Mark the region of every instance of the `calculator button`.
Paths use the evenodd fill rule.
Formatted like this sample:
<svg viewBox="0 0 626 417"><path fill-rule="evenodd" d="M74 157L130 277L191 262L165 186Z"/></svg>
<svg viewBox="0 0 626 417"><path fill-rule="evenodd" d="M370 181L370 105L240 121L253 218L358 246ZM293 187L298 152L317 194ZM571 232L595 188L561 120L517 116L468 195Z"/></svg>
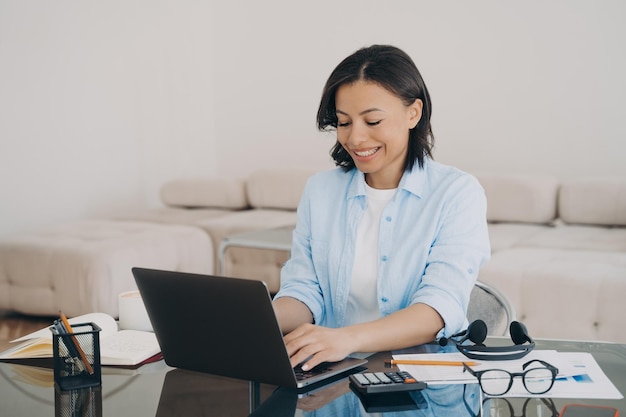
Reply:
<svg viewBox="0 0 626 417"><path fill-rule="evenodd" d="M395 383L401 383L403 382L403 378L400 377L397 372L387 372L386 375L388 377Z"/></svg>
<svg viewBox="0 0 626 417"><path fill-rule="evenodd" d="M382 382L374 374L370 373L367 373L363 375L368 379L371 384L381 384Z"/></svg>
<svg viewBox="0 0 626 417"><path fill-rule="evenodd" d="M407 372L404 371L399 373L400 377L402 378L404 383L413 383L417 382L415 378L414 378Z"/></svg>
<svg viewBox="0 0 626 417"><path fill-rule="evenodd" d="M376 372L375 375L383 384L389 384L393 382L392 379L391 379L384 374L386 373L380 372Z"/></svg>
<svg viewBox="0 0 626 417"><path fill-rule="evenodd" d="M370 383L368 379L362 374L360 373L358 373L353 375L357 382L362 385L369 385Z"/></svg>

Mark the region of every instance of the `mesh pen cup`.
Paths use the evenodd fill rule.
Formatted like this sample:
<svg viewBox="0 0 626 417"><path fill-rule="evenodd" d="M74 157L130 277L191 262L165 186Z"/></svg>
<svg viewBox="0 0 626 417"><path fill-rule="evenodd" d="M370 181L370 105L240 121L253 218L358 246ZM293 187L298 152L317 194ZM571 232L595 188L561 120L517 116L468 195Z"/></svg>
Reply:
<svg viewBox="0 0 626 417"><path fill-rule="evenodd" d="M102 391L101 387L95 387L66 390L60 390L58 385L55 390L55 417L102 417Z"/></svg>
<svg viewBox="0 0 626 417"><path fill-rule="evenodd" d="M93 323L73 324L71 334L59 331L55 326L50 328L53 335L53 346L54 380L58 388L62 390L69 390L99 386L101 385L100 341L99 337L100 327Z"/></svg>

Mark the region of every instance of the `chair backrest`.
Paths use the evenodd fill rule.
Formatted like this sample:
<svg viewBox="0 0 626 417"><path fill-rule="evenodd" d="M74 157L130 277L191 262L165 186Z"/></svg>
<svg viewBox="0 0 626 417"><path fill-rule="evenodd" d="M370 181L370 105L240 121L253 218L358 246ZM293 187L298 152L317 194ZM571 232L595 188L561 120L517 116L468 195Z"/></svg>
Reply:
<svg viewBox="0 0 626 417"><path fill-rule="evenodd" d="M509 301L507 297L494 287L478 280L471 292L467 315L468 320L470 323L475 320L480 319L486 323L488 331L488 335L508 335L509 324L516 319L515 309Z"/></svg>

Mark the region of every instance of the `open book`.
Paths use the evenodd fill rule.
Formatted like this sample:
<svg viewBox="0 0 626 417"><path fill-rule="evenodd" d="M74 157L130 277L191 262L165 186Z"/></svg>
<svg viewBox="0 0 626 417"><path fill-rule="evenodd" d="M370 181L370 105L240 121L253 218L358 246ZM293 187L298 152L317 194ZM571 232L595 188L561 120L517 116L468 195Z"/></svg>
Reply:
<svg viewBox="0 0 626 417"><path fill-rule="evenodd" d="M100 343L101 365L135 366L152 358L160 353L160 347L154 333L145 331L129 330L118 331L118 325L114 318L104 313L91 313L69 319L69 323L73 325L80 323L95 323L102 329L100 333ZM52 333L48 327L11 341L11 343L21 343L1 353L0 360L30 359L39 358L52 358Z"/></svg>

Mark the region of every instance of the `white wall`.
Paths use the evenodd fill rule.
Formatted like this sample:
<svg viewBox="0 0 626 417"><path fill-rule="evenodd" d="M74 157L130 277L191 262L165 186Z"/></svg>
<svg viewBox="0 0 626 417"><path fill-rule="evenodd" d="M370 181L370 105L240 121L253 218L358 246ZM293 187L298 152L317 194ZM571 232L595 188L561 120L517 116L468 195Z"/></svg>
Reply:
<svg viewBox="0 0 626 417"><path fill-rule="evenodd" d="M214 174L216 165L213 109L215 96L212 90L212 37L208 20L210 9L195 2L0 0L0 199L0 235L82 217L97 216L156 204L158 186L172 176Z"/></svg>
<svg viewBox="0 0 626 417"><path fill-rule="evenodd" d="M58 222L158 205L158 186L172 177L208 175L243 176L259 168L278 166L331 167L328 151L334 139L315 130L315 114L323 83L337 62L360 47L374 43L392 43L406 50L414 58L428 85L434 102L435 159L472 171L511 172L542 172L560 177L626 175L625 153L626 87L626 27L622 23L626 5L620 0L595 2L579 0L504 2L493 0L440 2L409 0L387 3L370 0L296 2L285 0L228 2L201 0L114 0L85 2L77 0L0 0L0 237Z"/></svg>

